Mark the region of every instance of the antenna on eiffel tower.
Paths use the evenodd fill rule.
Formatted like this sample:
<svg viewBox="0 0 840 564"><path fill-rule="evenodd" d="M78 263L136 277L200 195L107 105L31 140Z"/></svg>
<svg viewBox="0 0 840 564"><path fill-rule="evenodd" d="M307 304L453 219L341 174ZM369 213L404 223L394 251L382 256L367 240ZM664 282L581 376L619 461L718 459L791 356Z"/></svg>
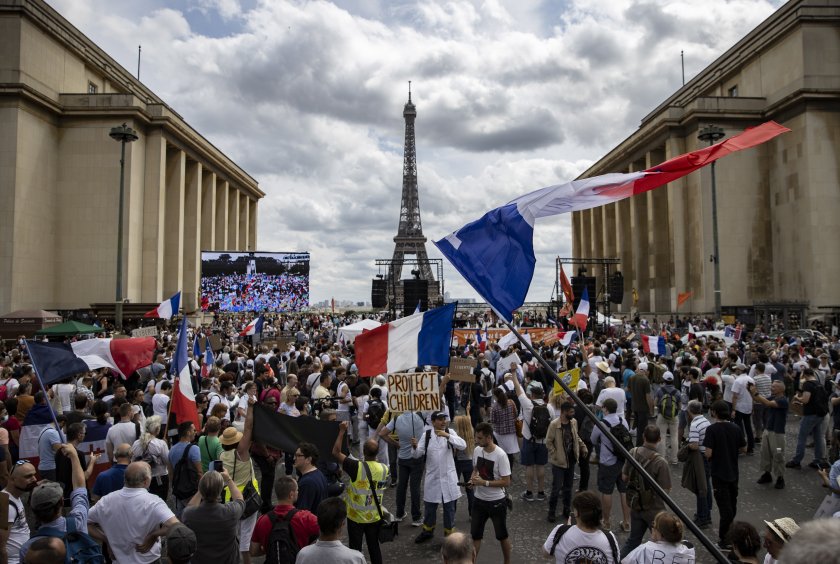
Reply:
<svg viewBox="0 0 840 564"><path fill-rule="evenodd" d="M392 260L377 260L377 266L388 266L387 275L384 280L373 279L372 294L373 308L388 306L394 319L397 315L410 315L420 301L422 311L442 304L442 259L428 259L425 244L427 240L422 231L417 173L415 138L415 121L417 113L411 98L411 81L409 81L408 100L404 107L405 136L402 193L399 221L397 234L394 238L395 246ZM402 280L402 270L405 265L413 266L411 278ZM433 273L432 264L436 266L437 280Z"/></svg>

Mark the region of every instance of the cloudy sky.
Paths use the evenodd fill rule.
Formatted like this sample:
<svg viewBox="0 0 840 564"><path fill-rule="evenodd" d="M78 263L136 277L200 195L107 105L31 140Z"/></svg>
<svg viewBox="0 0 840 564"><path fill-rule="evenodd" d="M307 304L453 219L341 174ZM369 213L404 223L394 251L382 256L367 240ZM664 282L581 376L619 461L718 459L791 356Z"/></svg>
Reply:
<svg viewBox="0 0 840 564"><path fill-rule="evenodd" d="M422 0L338 0L334 1L226 0L46 0L133 74L136 70L138 45L142 45L141 79L202 134L257 179L266 196L259 204L259 251L309 251L312 255L311 300L335 299L369 300L375 259L391 258L399 216L404 133L403 108L410 79L417 112L416 136L421 213L429 257L441 257L432 243L489 210L531 190L572 179L639 127L640 120L681 85L680 50L684 50L687 81L783 4L782 0ZM550 298L554 277L554 257L572 254L569 216L542 219L536 233L537 268L528 299L541 302ZM456 271L444 263L445 286L453 297L477 297Z"/></svg>

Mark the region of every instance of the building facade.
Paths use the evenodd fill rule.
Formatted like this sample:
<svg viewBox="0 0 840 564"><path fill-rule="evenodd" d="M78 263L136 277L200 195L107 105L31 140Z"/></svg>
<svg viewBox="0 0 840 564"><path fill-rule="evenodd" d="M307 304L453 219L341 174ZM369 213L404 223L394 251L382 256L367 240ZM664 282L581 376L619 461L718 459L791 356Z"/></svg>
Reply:
<svg viewBox="0 0 840 564"><path fill-rule="evenodd" d="M42 0L0 0L0 139L0 313L20 309L85 309L93 303L113 302L116 296L118 203L120 175L120 144L109 137L111 128L125 123L136 131L140 139L126 145L123 256L123 295L131 302L155 303L182 289L182 307L189 312L197 308L201 250L256 250L258 201L264 196L254 179L198 133L171 108Z"/></svg>
<svg viewBox="0 0 840 564"><path fill-rule="evenodd" d="M741 317L756 307L784 308L786 304L805 304L813 313L840 305L840 255L832 243L840 238L840 12L840 4L830 0L791 0L643 119L640 128L586 171L581 177L646 169L670 158L708 145L698 139L699 130L710 124L722 127L727 137L771 119L792 130L769 142L717 161L716 170L719 249L723 314ZM573 253L576 258L619 258L624 280L624 300L618 311L702 313L714 312L711 167L706 167L669 185L613 204L572 214ZM690 293L691 297L678 308L677 295ZM639 297L634 305L633 289Z"/></svg>

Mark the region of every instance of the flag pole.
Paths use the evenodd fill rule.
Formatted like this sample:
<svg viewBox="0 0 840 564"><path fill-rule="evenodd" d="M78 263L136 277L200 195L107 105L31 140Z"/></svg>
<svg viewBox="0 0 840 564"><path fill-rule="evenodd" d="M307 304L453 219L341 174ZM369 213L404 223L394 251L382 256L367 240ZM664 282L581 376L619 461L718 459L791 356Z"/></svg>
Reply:
<svg viewBox="0 0 840 564"><path fill-rule="evenodd" d="M34 355L30 354L29 356L32 363L33 369L39 382L41 389L44 393L47 404L61 443L65 443L65 437L61 430L57 417L53 409L52 405L47 396L47 389L44 383L36 363ZM24 341L27 343L27 351L29 351L29 347L28 343L32 340L28 340Z"/></svg>
<svg viewBox="0 0 840 564"><path fill-rule="evenodd" d="M508 328L528 350L552 376L565 392L583 411L586 417L590 418L605 437L609 439L614 448L612 452L620 452L642 477L648 485L684 523L720 564L728 564L730 561L720 550L703 532L644 468L640 462L633 457L613 435L602 421L598 419L595 415L558 375L557 373L534 348L531 344L527 342L511 323L502 317L502 321Z"/></svg>

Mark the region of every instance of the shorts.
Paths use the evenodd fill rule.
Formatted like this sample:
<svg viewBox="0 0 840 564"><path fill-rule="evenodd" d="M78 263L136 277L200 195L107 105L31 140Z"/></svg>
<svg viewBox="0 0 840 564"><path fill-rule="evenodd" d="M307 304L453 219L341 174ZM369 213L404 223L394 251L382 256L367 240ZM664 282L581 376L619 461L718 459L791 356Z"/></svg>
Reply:
<svg viewBox="0 0 840 564"><path fill-rule="evenodd" d="M620 493L626 493L627 489L626 483L622 477L623 462L619 461L612 465L599 464L598 469L597 484L597 488L600 493L609 495L613 493L616 486Z"/></svg>
<svg viewBox="0 0 840 564"><path fill-rule="evenodd" d="M240 525L239 546L240 552L246 552L250 550L251 538L255 528L260 512L258 511L247 518L240 520Z"/></svg>
<svg viewBox="0 0 840 564"><path fill-rule="evenodd" d="M537 465L541 466L547 464L548 458L547 448L545 444L526 439L523 439L521 451L521 464L524 466L530 466Z"/></svg>
<svg viewBox="0 0 840 564"><path fill-rule="evenodd" d="M508 532L506 524L506 515L507 511L506 502L504 498L494 501L488 501L477 498L474 498L471 516L471 536L473 540L482 540L487 520L492 520L496 539L502 541L508 538Z"/></svg>
<svg viewBox="0 0 840 564"><path fill-rule="evenodd" d="M492 396L482 396L480 406L486 409L490 409L492 406Z"/></svg>

